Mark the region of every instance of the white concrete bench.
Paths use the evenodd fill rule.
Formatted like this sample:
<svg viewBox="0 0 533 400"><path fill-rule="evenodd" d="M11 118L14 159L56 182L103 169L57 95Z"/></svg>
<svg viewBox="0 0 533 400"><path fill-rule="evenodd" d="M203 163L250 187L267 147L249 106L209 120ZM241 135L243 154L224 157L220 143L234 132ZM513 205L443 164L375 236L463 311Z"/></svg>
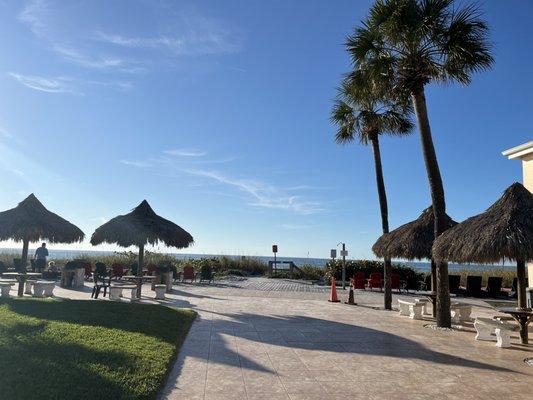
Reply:
<svg viewBox="0 0 533 400"><path fill-rule="evenodd" d="M129 290L131 290L131 300L134 301L136 300L137 286L135 285L111 285L109 288L109 299L112 300L119 300L122 296L122 292L124 289Z"/></svg>
<svg viewBox="0 0 533 400"><path fill-rule="evenodd" d="M480 340L494 341L494 336L492 336L493 331L496 336L496 347L506 348L510 347L510 333L518 330L518 326L502 322L488 318L479 317L474 321L474 326L477 332L475 339Z"/></svg>
<svg viewBox="0 0 533 400"><path fill-rule="evenodd" d="M33 283L33 293L35 297L52 297L53 295L53 291L55 287L55 281L38 280Z"/></svg>
<svg viewBox="0 0 533 400"><path fill-rule="evenodd" d="M422 319L422 311L424 306L422 303L412 302L402 300L398 300L399 310L399 314L405 316L409 316L410 319Z"/></svg>
<svg viewBox="0 0 533 400"><path fill-rule="evenodd" d="M0 297L7 298L11 297L10 296L10 293L11 287L15 285L15 283L11 281L3 281L1 282L0 283Z"/></svg>
<svg viewBox="0 0 533 400"><path fill-rule="evenodd" d="M427 310L427 306L430 302L430 300L426 298L415 298L414 301L416 303L422 304L423 308L422 310L422 314L428 314Z"/></svg>
<svg viewBox="0 0 533 400"><path fill-rule="evenodd" d="M25 283L25 287L24 294L28 294L30 295L32 294L32 290L33 284L34 284L36 280L34 279L27 279Z"/></svg>
<svg viewBox="0 0 533 400"><path fill-rule="evenodd" d="M471 321L471 316L470 318L472 308L471 305L455 303L452 303L450 306L451 318L453 323L458 323L462 322Z"/></svg>
<svg viewBox="0 0 533 400"><path fill-rule="evenodd" d="M167 287L167 285L165 284L157 284L153 286L156 294L155 299L159 299L164 300L165 298L165 294Z"/></svg>

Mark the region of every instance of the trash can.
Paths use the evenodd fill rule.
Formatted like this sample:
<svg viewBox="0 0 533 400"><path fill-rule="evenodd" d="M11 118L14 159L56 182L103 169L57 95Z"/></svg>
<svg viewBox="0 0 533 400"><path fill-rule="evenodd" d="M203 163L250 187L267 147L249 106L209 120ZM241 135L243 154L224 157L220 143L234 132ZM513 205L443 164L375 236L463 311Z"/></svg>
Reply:
<svg viewBox="0 0 533 400"><path fill-rule="evenodd" d="M533 287L530 287L526 288L526 303L528 308L533 308Z"/></svg>

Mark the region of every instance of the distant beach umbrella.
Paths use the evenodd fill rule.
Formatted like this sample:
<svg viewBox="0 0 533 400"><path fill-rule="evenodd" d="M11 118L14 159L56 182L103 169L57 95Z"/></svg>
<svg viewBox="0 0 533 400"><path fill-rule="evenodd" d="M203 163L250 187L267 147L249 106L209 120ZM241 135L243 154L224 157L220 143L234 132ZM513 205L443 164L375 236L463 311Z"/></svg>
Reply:
<svg viewBox="0 0 533 400"><path fill-rule="evenodd" d="M468 219L442 234L435 242L433 246L433 254L436 259L465 263L491 263L498 262L504 259L515 260L517 264L518 296L518 307L525 307L526 303L525 263L533 259L533 194L520 183L515 183L506 189L501 198L497 201L484 212Z"/></svg>
<svg viewBox="0 0 533 400"><path fill-rule="evenodd" d="M97 245L103 243L117 244L122 247L136 246L139 248L138 271L138 276L142 276L142 270L144 259L144 248L146 244L156 245L161 242L170 247L181 248L185 248L193 244L194 240L190 234L179 226L172 222L157 215L145 199L141 204L128 214L115 217L95 230L91 238L91 245Z"/></svg>
<svg viewBox="0 0 533 400"><path fill-rule="evenodd" d="M84 239L84 233L76 226L59 216L47 210L34 194L30 194L26 199L19 203L17 207L6 211L0 212L0 241L12 239L18 242L23 241L22 260L22 265L23 271L25 271L28 255L28 251L29 243L44 240L53 243L70 243L79 242Z"/></svg>

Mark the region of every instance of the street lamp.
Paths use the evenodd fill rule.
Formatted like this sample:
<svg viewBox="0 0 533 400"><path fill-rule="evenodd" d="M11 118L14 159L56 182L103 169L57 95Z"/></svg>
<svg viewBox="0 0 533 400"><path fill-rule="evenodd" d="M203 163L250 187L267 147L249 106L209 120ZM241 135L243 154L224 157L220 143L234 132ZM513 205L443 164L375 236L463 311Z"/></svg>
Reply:
<svg viewBox="0 0 533 400"><path fill-rule="evenodd" d="M341 242L337 244L337 246L342 245L341 255L342 257L342 287L344 291L346 287L346 257L348 254L345 243Z"/></svg>

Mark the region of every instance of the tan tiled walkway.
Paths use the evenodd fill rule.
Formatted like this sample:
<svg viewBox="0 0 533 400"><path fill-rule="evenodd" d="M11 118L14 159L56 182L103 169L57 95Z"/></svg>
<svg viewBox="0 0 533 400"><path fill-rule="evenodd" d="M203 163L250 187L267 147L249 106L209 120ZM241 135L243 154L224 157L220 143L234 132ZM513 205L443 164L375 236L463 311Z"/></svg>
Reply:
<svg viewBox="0 0 533 400"><path fill-rule="evenodd" d="M533 357L533 346L527 349L517 345L510 349L498 349L491 343L474 341L471 325L468 332L435 332L422 326L430 321L412 321L393 312L382 311L371 308L381 303L381 294L358 294L359 307L328 303L326 293L305 293L304 299L295 292L274 298L261 296L258 292L225 288L201 288L181 285L175 303L191 307L199 313L178 358L162 397L166 399L402 399L533 399L533 368L522 362L525 357ZM475 308L474 314L491 314L491 308Z"/></svg>
<svg viewBox="0 0 533 400"><path fill-rule="evenodd" d="M516 337L512 338L513 348L497 349L492 342L475 342L472 326L467 326L464 332L436 332L422 326L433 321L413 321L396 313L375 309L382 304L382 293L356 292L357 306L326 302L328 293L322 290L300 290L290 282L288 291L276 290L275 284L269 288L262 279L236 285L227 282L216 286L177 285L165 305L192 308L198 315L171 372L166 386L160 397L164 400L185 399L267 399L271 400L284 399L362 399L373 400L462 399L499 400L533 399L533 368L522 362L525 357L533 357L533 345L526 347L520 346ZM90 299L90 284L83 289L75 291L56 288L57 297ZM478 299L472 315L494 315L494 310ZM143 301L153 301L153 293L146 284L143 288ZM341 291L340 297L344 300L348 293Z"/></svg>

